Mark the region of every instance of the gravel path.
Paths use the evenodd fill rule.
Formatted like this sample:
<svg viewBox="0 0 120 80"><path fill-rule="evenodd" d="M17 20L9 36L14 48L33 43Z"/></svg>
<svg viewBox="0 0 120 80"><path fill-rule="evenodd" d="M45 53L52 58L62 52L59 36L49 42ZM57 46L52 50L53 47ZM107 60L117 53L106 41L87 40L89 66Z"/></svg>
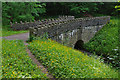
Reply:
<svg viewBox="0 0 120 80"><path fill-rule="evenodd" d="M12 40L21 40L25 41L29 39L29 32L27 33L25 33L13 35L4 37L0 37L0 39L3 38L3 39Z"/></svg>

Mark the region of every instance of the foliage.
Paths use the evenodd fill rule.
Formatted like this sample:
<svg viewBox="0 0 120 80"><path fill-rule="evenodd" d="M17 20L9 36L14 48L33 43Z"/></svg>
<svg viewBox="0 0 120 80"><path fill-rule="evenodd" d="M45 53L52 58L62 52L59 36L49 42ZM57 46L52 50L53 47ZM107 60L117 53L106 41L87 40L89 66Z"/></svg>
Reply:
<svg viewBox="0 0 120 80"><path fill-rule="evenodd" d="M3 2L2 5L2 17L3 25L7 25L11 22L14 22L12 23L17 22L24 21L22 22L27 21L31 21L35 19L35 18L41 16L39 15L46 12L44 11L46 11L44 7L45 5L45 3L41 3L29 2Z"/></svg>
<svg viewBox="0 0 120 80"><path fill-rule="evenodd" d="M97 3L89 3L85 2L87 3L75 3L69 6L72 8L70 9L73 14L74 14L74 12L77 14L83 13L84 15L87 11L87 13L91 14L96 11L98 10L97 5Z"/></svg>
<svg viewBox="0 0 120 80"><path fill-rule="evenodd" d="M120 5L119 4L114 2L115 3L110 2L106 3L102 2L96 3L98 2L68 2L70 3L66 2L48 2L50 3L46 2L42 3L43 2L3 2L2 5L2 17L3 25L9 25L10 22L17 22L24 21L22 22L28 21L39 20L44 17L47 16L47 17L62 15L72 15L76 17L82 17L86 16L88 17L95 16L97 14L110 15L114 15L114 16L118 15L118 11L115 8L116 5Z"/></svg>
<svg viewBox="0 0 120 80"><path fill-rule="evenodd" d="M116 9L120 10L120 6L115 6L115 8L118 8Z"/></svg>
<svg viewBox="0 0 120 80"><path fill-rule="evenodd" d="M31 59L28 55L25 50L25 47L22 41L18 40L10 40L12 41L7 40L3 40L2 43L3 44L2 49L2 70L3 78L47 78L46 75L47 74L43 74L40 69L37 68L37 65L34 64Z"/></svg>
<svg viewBox="0 0 120 80"><path fill-rule="evenodd" d="M120 62L118 47L119 40L118 31L119 26L118 21L120 19L114 18L113 18L110 23L106 25L97 33L96 34L89 42L84 45L85 48L89 51L93 53L96 53L97 55L101 55L107 59L107 61L112 63L112 65L118 67L116 68L120 68L119 60Z"/></svg>
<svg viewBox="0 0 120 80"><path fill-rule="evenodd" d="M102 5L98 5L99 11L98 9L97 13L107 15L113 16L117 16L118 14L118 12L115 8L115 6L118 4L115 2L104 2L104 4Z"/></svg>
<svg viewBox="0 0 120 80"><path fill-rule="evenodd" d="M74 2L70 3L69 1L69 3L65 2L61 2L57 3L59 2L55 2L53 3L46 3L46 14L51 16L52 15L74 15L75 17L79 17L88 16L86 17L95 16L96 14L111 15L115 15L115 17L118 13L118 10L117 12L115 8L114 8L117 3L113 2L115 3L109 2L108 3L102 2L98 2L100 3L94 2Z"/></svg>
<svg viewBox="0 0 120 80"><path fill-rule="evenodd" d="M98 9L97 7L97 3L89 3L85 2L83 3L79 2L78 4L78 2L74 3L65 3L62 2L58 3L46 3L47 5L46 4L46 9L47 11L45 12L50 13L48 15L54 14L55 15L59 14L60 15L69 15L80 16L86 13L87 12L88 13L92 13ZM52 8L52 9L50 8L51 6ZM54 12L51 11L53 10Z"/></svg>
<svg viewBox="0 0 120 80"><path fill-rule="evenodd" d="M29 43L31 44L28 46L31 51L36 57L39 61L41 61L56 78L117 78L118 76L118 75L117 71L111 68L105 64L101 62L100 61L99 59L95 59L84 54L83 53L68 47L62 45L58 43L51 40L40 39L38 40L32 40L34 41Z"/></svg>
<svg viewBox="0 0 120 80"><path fill-rule="evenodd" d="M120 1L118 1L119 4L118 4L114 7L118 10L120 10L120 6Z"/></svg>

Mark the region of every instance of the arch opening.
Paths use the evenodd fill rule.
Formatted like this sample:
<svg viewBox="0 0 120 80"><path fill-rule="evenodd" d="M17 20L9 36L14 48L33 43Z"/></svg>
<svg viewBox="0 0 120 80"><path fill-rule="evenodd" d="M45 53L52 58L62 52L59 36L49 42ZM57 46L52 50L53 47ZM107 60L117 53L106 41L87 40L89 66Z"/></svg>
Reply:
<svg viewBox="0 0 120 80"><path fill-rule="evenodd" d="M83 44L84 46L84 41L82 40L78 40L75 44L74 49L81 50L83 50L84 49Z"/></svg>

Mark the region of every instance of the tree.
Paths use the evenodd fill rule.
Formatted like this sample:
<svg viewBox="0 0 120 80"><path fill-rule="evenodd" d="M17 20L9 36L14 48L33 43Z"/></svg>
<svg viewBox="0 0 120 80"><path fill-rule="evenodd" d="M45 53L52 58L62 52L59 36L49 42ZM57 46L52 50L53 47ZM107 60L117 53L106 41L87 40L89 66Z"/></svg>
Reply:
<svg viewBox="0 0 120 80"><path fill-rule="evenodd" d="M62 15L73 15L77 17L83 16L85 13L92 14L97 13L98 9L99 9L98 6L98 5L102 5L102 3L97 3L93 2L95 3L91 2L93 3L89 2L72 2L74 3L61 2L57 3L59 2L55 3L46 3L46 9L47 11L45 12L49 13L48 16L49 14L54 15L52 14L59 15L57 14Z"/></svg>
<svg viewBox="0 0 120 80"><path fill-rule="evenodd" d="M46 6L45 3L39 3L25 2L6 2L2 3L2 15L3 25L6 25L10 23L10 22L14 22L12 23L17 22L24 21L22 22L27 21L33 20L37 17L41 15L39 14L42 14L46 12L46 9L44 7Z"/></svg>

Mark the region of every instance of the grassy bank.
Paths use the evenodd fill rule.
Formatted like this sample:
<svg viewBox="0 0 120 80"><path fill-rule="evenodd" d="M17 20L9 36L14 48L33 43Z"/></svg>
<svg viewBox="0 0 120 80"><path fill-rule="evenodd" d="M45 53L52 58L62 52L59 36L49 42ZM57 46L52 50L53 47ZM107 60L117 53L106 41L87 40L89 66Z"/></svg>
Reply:
<svg viewBox="0 0 120 80"><path fill-rule="evenodd" d="M117 68L120 68L119 60L120 62L118 47L119 42L119 38L118 34L119 35L118 31L120 26L120 24L118 24L118 22L120 19L120 18L112 17L109 24L106 25L97 33L96 34L89 42L84 45L85 49L89 51L90 52L94 53L98 55L102 55L100 56L105 57L105 60L110 63L112 63L112 67L113 66Z"/></svg>
<svg viewBox="0 0 120 80"><path fill-rule="evenodd" d="M113 69L107 65L101 62L100 61L99 59L95 59L92 57L90 57L84 54L83 53L68 47L62 45L50 40L34 40L34 41L30 43L29 48L34 55L35 55L37 59L41 61L47 68L48 66L48 70L57 78L117 78L118 76L118 71L117 71L114 69Z"/></svg>
<svg viewBox="0 0 120 80"><path fill-rule="evenodd" d="M7 40L3 40L2 43L2 74L3 76L1 77L6 78L47 78L45 73L44 75L41 70L36 67L38 66L34 64L31 59L28 55L28 53L26 53L25 47L22 41L18 40L13 40L11 41Z"/></svg>

